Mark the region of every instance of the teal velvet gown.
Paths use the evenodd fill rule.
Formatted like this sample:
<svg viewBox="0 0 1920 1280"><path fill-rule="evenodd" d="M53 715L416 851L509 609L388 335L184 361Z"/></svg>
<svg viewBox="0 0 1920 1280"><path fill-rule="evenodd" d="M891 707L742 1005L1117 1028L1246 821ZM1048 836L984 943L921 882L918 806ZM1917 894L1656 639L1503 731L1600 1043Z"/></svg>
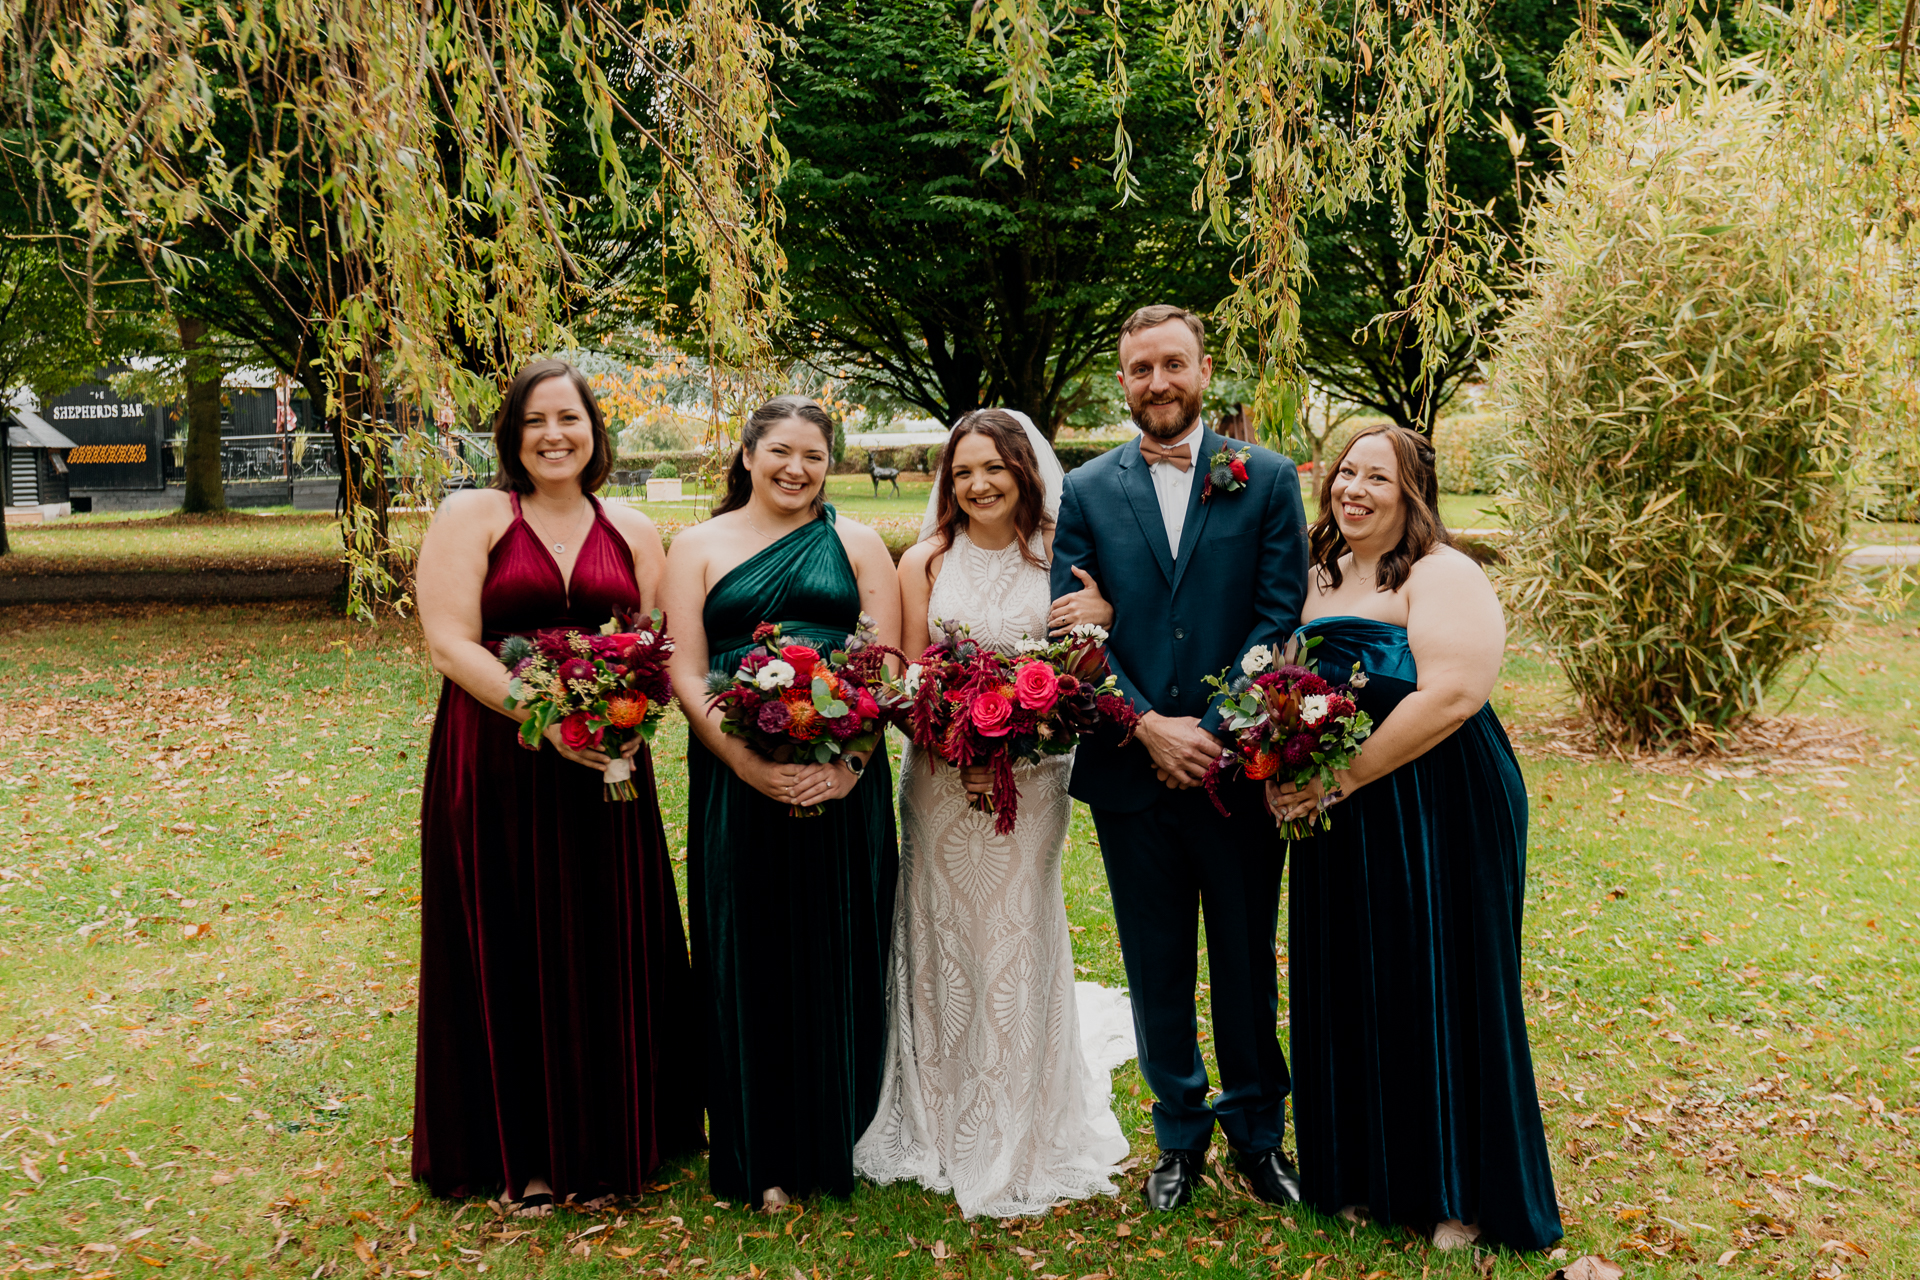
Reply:
<svg viewBox="0 0 1920 1280"><path fill-rule="evenodd" d="M852 1148L877 1111L886 1035L885 975L898 865L891 776L884 749L876 752L852 792L815 817L798 817L744 782L694 738L689 741L689 912L696 979L703 1011L711 1184L716 1196L757 1205L761 1191L776 1185L795 1198L819 1192L845 1196L853 1190ZM781 623L784 640L829 652L855 630L860 612L859 586L827 508L826 517L788 535L736 567L712 587L703 614L713 669L732 671L752 646L752 631L763 621Z"/></svg>
<svg viewBox="0 0 1920 1280"><path fill-rule="evenodd" d="M1332 827L1292 847L1289 918L1291 1036L1296 1130L1305 1200L1325 1213L1365 1204L1376 1222L1426 1228L1448 1218L1478 1224L1486 1236L1517 1249L1540 1249L1563 1235L1527 1041L1520 963L1527 810L1525 785L1505 732L1489 704L1442 742L1329 811ZM1323 639L1311 652L1323 676L1338 682L1358 660L1370 680L1357 699L1377 725L1416 687L1417 672L1404 627L1345 616L1315 619L1300 630Z"/></svg>

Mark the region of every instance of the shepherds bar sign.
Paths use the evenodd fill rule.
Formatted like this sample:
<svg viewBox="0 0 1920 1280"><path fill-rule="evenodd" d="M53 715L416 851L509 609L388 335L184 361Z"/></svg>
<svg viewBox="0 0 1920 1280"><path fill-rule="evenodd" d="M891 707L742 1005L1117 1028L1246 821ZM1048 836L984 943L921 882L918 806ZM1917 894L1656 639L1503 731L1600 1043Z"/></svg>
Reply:
<svg viewBox="0 0 1920 1280"><path fill-rule="evenodd" d="M81 402L52 405L43 415L51 421L67 421L91 419L145 419L148 407L139 402Z"/></svg>

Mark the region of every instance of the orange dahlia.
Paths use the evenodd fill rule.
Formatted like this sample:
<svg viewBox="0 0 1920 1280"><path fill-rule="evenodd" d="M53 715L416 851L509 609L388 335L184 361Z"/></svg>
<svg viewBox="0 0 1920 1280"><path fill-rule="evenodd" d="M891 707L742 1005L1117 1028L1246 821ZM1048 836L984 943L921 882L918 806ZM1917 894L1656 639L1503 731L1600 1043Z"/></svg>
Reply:
<svg viewBox="0 0 1920 1280"><path fill-rule="evenodd" d="M631 728L643 722L648 709L648 701L644 694L636 693L628 696L616 697L608 701L606 716L610 724L622 728Z"/></svg>

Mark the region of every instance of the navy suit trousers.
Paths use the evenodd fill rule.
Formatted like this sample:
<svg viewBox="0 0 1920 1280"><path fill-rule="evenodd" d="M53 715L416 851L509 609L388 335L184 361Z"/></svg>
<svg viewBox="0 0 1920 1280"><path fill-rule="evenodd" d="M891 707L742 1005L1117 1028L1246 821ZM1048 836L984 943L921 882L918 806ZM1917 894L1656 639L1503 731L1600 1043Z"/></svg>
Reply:
<svg viewBox="0 0 1920 1280"><path fill-rule="evenodd" d="M1278 998L1275 941L1285 851L1255 787L1242 781L1225 789L1232 817L1222 817L1202 790L1162 789L1153 804L1141 811L1092 810L1113 901L1133 1008L1141 1069L1153 1095L1156 1139L1162 1149L1205 1149L1217 1121L1232 1147L1251 1153L1280 1146L1285 1128L1284 1104L1292 1083L1277 1032ZM1200 1051L1195 1001L1199 918L1204 912L1214 1049L1222 1090L1210 1104L1208 1074Z"/></svg>

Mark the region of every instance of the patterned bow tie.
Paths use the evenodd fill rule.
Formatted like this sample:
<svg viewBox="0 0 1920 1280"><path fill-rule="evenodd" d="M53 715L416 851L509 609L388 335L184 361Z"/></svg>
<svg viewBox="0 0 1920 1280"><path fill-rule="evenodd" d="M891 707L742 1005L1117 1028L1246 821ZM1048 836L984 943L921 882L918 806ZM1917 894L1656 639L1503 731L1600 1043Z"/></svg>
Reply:
<svg viewBox="0 0 1920 1280"><path fill-rule="evenodd" d="M1143 432L1140 437L1141 453L1148 464L1169 463L1184 473L1191 468L1192 462L1189 444L1183 443L1173 446L1164 445L1154 437Z"/></svg>

